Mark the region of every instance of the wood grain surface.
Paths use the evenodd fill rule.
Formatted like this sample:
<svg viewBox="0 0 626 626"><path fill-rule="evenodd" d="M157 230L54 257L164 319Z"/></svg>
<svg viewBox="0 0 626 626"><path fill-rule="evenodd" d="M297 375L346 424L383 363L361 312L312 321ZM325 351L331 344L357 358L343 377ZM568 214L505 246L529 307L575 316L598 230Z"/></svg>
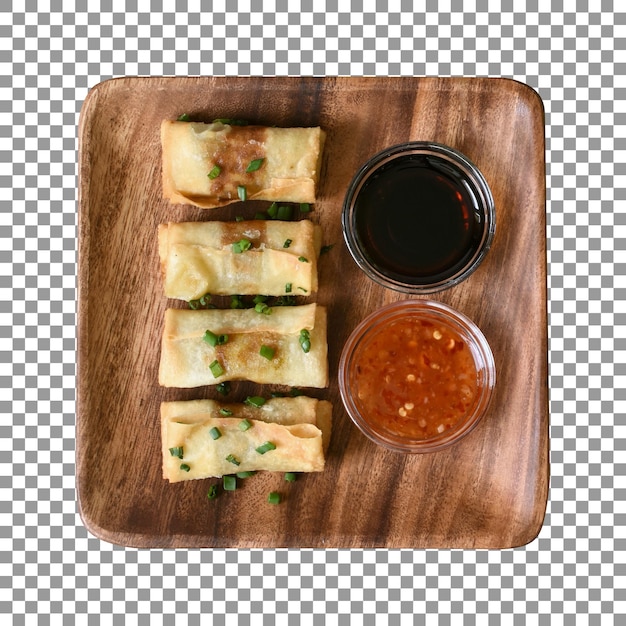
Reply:
<svg viewBox="0 0 626 626"><path fill-rule="evenodd" d="M443 78L174 78L118 78L95 86L82 106L79 131L79 208L77 486L80 513L89 532L109 542L136 547L386 547L504 548L524 545L535 538L544 520L549 478L544 125L543 103L531 88L507 79ZM207 122L216 117L244 118L264 125L321 126L328 132L318 200L310 217L324 227L324 243L335 247L320 260L320 289L316 300L328 307L330 388L309 393L334 402L334 428L325 471L286 484L281 475L261 474L241 482L241 488L209 502L206 495L211 480L169 484L161 475L159 404L164 400L218 397L212 387L185 390L160 388L157 375L164 310L179 305L163 297L157 250L157 225L162 222L250 217L269 203L244 203L213 210L171 205L161 197L159 122L183 113ZM358 322L380 305L407 297L374 284L359 271L343 243L340 220L343 197L354 172L380 149L409 140L431 140L447 144L463 152L481 169L491 187L498 215L493 246L480 268L462 284L430 297L447 303L471 317L483 331L495 355L498 381L494 399L486 417L468 437L445 451L425 455L400 455L375 446L353 426L342 406L337 385L337 366L343 344ZM265 396L273 389L236 382L230 398L238 401L253 391ZM285 499L278 506L265 502L269 491L281 490Z"/></svg>

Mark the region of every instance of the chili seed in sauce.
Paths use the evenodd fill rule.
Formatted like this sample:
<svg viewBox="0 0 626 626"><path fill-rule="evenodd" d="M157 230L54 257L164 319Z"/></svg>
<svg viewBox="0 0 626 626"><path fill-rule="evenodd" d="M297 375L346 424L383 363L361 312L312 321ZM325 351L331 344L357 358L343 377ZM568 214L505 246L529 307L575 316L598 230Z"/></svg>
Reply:
<svg viewBox="0 0 626 626"><path fill-rule="evenodd" d="M412 319L403 319L382 328L363 344L356 357L355 386L361 410L376 429L415 439L426 439L439 435L452 428L465 417L472 406L477 394L477 371L472 353L459 333L443 325Z"/></svg>

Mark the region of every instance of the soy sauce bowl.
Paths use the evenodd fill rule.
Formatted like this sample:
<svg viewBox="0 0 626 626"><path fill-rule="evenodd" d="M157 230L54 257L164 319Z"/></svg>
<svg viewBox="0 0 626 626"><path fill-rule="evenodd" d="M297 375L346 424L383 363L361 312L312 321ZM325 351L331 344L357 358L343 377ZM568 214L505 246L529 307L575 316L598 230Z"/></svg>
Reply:
<svg viewBox="0 0 626 626"><path fill-rule="evenodd" d="M395 302L379 309L364 319L354 330L345 344L340 358L338 379L341 398L347 413L360 431L373 442L390 450L406 453L426 453L437 452L460 441L477 426L488 410L496 382L496 369L493 355L487 340L476 324L466 316L443 303L420 299Z"/></svg>
<svg viewBox="0 0 626 626"><path fill-rule="evenodd" d="M467 157L451 147L436 143L415 141L390 147L376 154L360 168L348 188L342 210L342 229L348 249L358 266L372 279L385 287L406 293L419 294L433 293L456 285L475 271L489 250L495 231L496 216L492 193L482 173Z"/></svg>

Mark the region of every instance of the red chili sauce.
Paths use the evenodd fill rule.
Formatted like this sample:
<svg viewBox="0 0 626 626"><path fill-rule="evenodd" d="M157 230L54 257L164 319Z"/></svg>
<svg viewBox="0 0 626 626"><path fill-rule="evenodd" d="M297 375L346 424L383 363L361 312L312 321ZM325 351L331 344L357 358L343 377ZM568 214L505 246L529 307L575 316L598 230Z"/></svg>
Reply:
<svg viewBox="0 0 626 626"><path fill-rule="evenodd" d="M355 389L361 410L375 429L414 439L427 439L437 436L454 427L467 413L474 403L477 393L477 375L475 362L470 349L460 335L446 325L413 319L397 320L379 330L357 350L355 370Z"/></svg>

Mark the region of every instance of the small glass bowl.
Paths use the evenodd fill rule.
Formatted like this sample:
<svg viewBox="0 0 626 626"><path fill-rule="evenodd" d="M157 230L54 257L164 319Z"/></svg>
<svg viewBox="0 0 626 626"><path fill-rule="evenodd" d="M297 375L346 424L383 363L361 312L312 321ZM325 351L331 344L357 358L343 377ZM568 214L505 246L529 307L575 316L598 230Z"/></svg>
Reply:
<svg viewBox="0 0 626 626"><path fill-rule="evenodd" d="M355 175L347 191L342 210L342 228L347 247L358 266L372 279L385 287L406 293L417 294L433 293L456 285L475 271L489 250L495 231L496 216L492 193L482 173L468 158L453 148L433 142L414 141L390 147L380 152L367 161Z"/></svg>
<svg viewBox="0 0 626 626"><path fill-rule="evenodd" d="M368 438L387 449L407 453L426 453L441 450L457 442L475 428L488 408L496 381L496 370L493 355L487 340L479 329L469 318L443 303L425 300L403 300L384 306L368 316L353 331L344 346L339 365L339 389L344 406L354 423ZM451 419L452 409L457 414ZM454 410L451 397L455 399Z"/></svg>

